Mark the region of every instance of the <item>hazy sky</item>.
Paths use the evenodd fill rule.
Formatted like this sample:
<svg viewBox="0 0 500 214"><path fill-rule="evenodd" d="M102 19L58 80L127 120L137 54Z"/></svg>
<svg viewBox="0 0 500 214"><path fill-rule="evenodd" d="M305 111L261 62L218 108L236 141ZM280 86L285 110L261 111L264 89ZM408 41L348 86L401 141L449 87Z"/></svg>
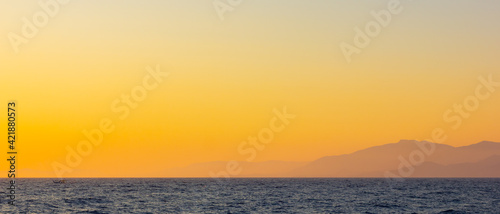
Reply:
<svg viewBox="0 0 500 214"><path fill-rule="evenodd" d="M369 12L388 9L388 1L282 0L244 0L220 19L211 0L102 1L92 0L69 1L31 38L15 52L9 39L9 32L22 36L23 16L32 21L35 13L43 11L36 1L14 1L0 0L0 99L5 106L10 99L18 102L18 132L19 168L50 171L53 161L65 162L66 146L74 147L85 137L81 131L98 128L101 118L110 118L116 127L76 168L82 170L94 170L106 176L139 176L144 173L201 162L225 160L243 160L247 157L238 152L237 147L250 136L256 136L274 116L273 109L284 109L297 117L281 132L275 134L274 140L258 153L254 161L280 160L293 161L310 161L323 156L349 153L366 147L396 142L402 139L427 139L435 127L442 127L448 136L446 144L457 146L472 144L483 140L500 141L498 126L500 103L500 88L487 99L480 101L478 109L470 113L457 130L452 129L453 123L443 121L444 112L473 94L479 84L478 77L491 75L500 82L500 12L500 2L495 0L483 1L448 0L444 1L401 1L399 14L393 14L389 26L381 28L380 33L348 63L339 46L343 42L353 44L356 26L363 30L368 22L376 20ZM149 74L145 67L158 65L171 75L156 88L148 92L147 97L123 121L111 108L114 101L143 82L143 78ZM6 152L7 144L0 151ZM5 130L0 135L6 138Z"/></svg>

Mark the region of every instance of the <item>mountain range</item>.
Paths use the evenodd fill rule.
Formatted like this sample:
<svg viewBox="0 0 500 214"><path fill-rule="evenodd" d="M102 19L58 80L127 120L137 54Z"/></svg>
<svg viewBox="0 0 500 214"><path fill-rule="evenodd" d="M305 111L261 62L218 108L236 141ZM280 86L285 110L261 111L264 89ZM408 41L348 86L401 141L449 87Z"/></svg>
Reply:
<svg viewBox="0 0 500 214"><path fill-rule="evenodd" d="M500 177L500 143L485 141L470 145L459 147L422 141L408 140L402 140L397 143L394 143L371 147L348 154L332 156L326 156L310 162L295 162L277 161L255 162L239 162L234 166L235 162L210 162L193 164L182 168L175 168L163 171L154 176L165 177L211 177L228 175L232 177ZM231 174L227 173L229 167L234 167L233 171L238 172Z"/></svg>

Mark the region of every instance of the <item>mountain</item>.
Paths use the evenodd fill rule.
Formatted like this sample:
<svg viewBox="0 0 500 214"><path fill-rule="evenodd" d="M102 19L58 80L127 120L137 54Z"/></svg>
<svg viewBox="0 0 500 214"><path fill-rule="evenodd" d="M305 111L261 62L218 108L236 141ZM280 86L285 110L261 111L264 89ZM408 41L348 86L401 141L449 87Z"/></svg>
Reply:
<svg viewBox="0 0 500 214"><path fill-rule="evenodd" d="M267 161L266 161L264 162L237 162L237 167L233 170L238 172L230 176L232 177L283 177L290 171L306 164L305 162ZM228 170L228 166L232 168L231 162L222 161L214 162L198 163L187 166L188 167L170 169L153 176L166 177L212 177L212 175L218 175L219 178L225 173L229 174L231 169Z"/></svg>
<svg viewBox="0 0 500 214"><path fill-rule="evenodd" d="M311 162L293 162L277 161L255 162L237 162L238 171L229 176L233 177L384 177L388 176L409 177L500 177L500 143L485 141L467 146L457 147L423 141L407 140L398 141L400 142L371 147L348 154L323 157ZM208 177L229 175L228 171L232 166L230 162L220 162L195 163L186 167L170 169L153 176L166 177Z"/></svg>
<svg viewBox="0 0 500 214"><path fill-rule="evenodd" d="M373 147L346 155L324 157L292 171L289 175L295 177L385 177L385 173L400 170L398 173L406 176L417 176L420 174L413 174L408 172L413 168L418 169L422 176L433 177L434 174L428 172L424 173L423 169L429 168L429 170L450 165L455 165L456 167L461 166L456 164L471 163L478 165L485 164L480 161L495 155L500 155L500 143L484 141L476 144L462 147L453 147L448 145L432 143L424 141L420 142L407 140L403 140L397 143ZM436 167L430 167L435 163ZM467 174L467 170L462 173ZM451 177L456 174L450 174ZM446 175L446 173L438 175ZM460 168L465 170L466 168Z"/></svg>
<svg viewBox="0 0 500 214"><path fill-rule="evenodd" d="M453 164L445 166L443 165L427 162L418 167L416 167L412 177L500 177L500 155L495 155L480 161L473 163L467 163Z"/></svg>

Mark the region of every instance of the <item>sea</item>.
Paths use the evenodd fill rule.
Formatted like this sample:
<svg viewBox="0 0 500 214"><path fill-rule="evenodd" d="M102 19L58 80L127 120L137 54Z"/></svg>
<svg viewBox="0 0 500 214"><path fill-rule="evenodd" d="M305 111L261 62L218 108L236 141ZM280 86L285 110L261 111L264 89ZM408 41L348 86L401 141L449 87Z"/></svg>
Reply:
<svg viewBox="0 0 500 214"><path fill-rule="evenodd" d="M416 178L397 180L378 178L231 178L225 179L203 178L81 178L67 179L65 183L54 183L52 179L16 179L16 184L14 205L9 205L9 180L1 178L1 213L500 213L500 178Z"/></svg>

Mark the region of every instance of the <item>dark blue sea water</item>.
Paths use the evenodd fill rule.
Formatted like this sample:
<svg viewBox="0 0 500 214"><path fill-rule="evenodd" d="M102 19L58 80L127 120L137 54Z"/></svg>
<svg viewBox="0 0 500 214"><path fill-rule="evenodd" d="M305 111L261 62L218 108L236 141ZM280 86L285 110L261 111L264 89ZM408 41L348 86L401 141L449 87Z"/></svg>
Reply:
<svg viewBox="0 0 500 214"><path fill-rule="evenodd" d="M400 181L372 178L365 179L361 178L346 179L342 178L268 178L226 179L219 181L207 178L181 179L177 178L151 179L136 178L138 179L68 179L66 184L54 184L51 179L17 179L16 206L7 205L6 197L2 197L0 213L174 213L500 213L500 179L407 179ZM2 179L1 195L6 195L7 179Z"/></svg>

